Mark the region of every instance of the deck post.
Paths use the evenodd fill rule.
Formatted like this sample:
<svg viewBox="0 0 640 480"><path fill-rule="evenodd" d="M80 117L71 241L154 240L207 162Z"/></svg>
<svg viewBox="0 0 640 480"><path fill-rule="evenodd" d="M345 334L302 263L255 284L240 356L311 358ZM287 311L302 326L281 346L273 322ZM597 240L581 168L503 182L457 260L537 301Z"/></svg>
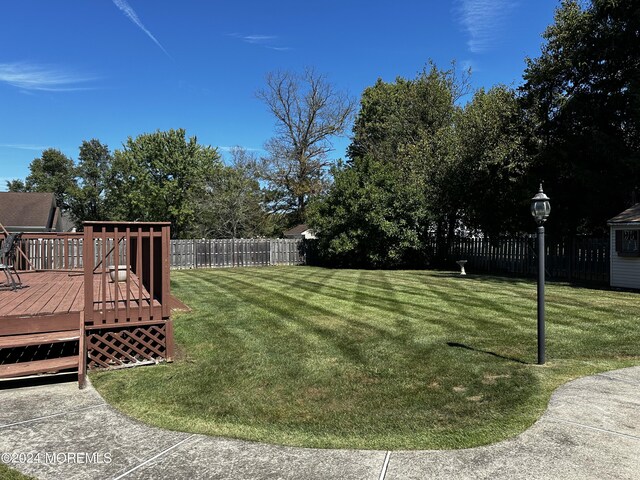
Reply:
<svg viewBox="0 0 640 480"><path fill-rule="evenodd" d="M165 358L167 362L172 362L174 357L174 346L173 323L170 317L171 313L170 272L170 227L166 225L162 227L162 247L161 251L162 259L162 288L161 292L162 306L162 318L166 319L165 328L165 340L166 356Z"/></svg>
<svg viewBox="0 0 640 480"><path fill-rule="evenodd" d="M84 225L83 254L84 286L84 299L85 303L83 327L86 323L93 324L93 297L94 293L93 276L94 263L95 259L94 245L93 226L91 225ZM86 334L83 330L81 334Z"/></svg>
<svg viewBox="0 0 640 480"><path fill-rule="evenodd" d="M161 255L162 277L161 288L162 314L162 318L169 318L171 310L170 299L170 229L168 225L162 227L162 240Z"/></svg>
<svg viewBox="0 0 640 480"><path fill-rule="evenodd" d="M86 342L86 335L84 321L84 312L80 312L79 338L78 355L78 380L79 388L81 389L85 388L86 384L87 353Z"/></svg>
<svg viewBox="0 0 640 480"><path fill-rule="evenodd" d="M168 362L173 362L174 354L174 346L173 327L173 323L171 318L166 320L165 327L165 341L166 355L165 360Z"/></svg>

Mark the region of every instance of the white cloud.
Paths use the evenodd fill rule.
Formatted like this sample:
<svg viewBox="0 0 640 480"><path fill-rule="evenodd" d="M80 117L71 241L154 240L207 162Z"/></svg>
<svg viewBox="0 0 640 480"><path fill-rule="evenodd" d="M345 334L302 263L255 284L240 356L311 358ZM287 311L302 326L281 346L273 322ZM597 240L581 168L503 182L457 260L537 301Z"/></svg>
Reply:
<svg viewBox="0 0 640 480"><path fill-rule="evenodd" d="M66 71L62 69L44 65L38 65L21 62L15 63L0 63L0 82L3 82L26 91L34 90L47 91L67 91L88 90L92 87L78 85L95 79L95 78L84 76L71 71Z"/></svg>
<svg viewBox="0 0 640 480"><path fill-rule="evenodd" d="M289 47L276 45L279 37L275 35L253 34L248 35L236 33L233 33L228 35L230 36L239 39L246 43L258 45L274 50L279 51L285 51L292 49Z"/></svg>
<svg viewBox="0 0 640 480"><path fill-rule="evenodd" d="M288 51L293 49L290 47L281 47L267 46L267 48L278 51Z"/></svg>
<svg viewBox="0 0 640 480"><path fill-rule="evenodd" d="M506 20L512 10L516 5L517 2L513 0L459 0L456 10L458 16L458 20L466 31L469 37L467 43L469 50L473 53L483 53L495 47L504 28Z"/></svg>
<svg viewBox="0 0 640 480"><path fill-rule="evenodd" d="M269 42L276 39L278 37L271 35L243 35L245 36L241 36L237 37L248 43L264 43Z"/></svg>
<svg viewBox="0 0 640 480"><path fill-rule="evenodd" d="M258 152L263 151L263 149L255 148L251 148L235 145L237 146L217 146L216 148L222 151L226 152L230 152L234 149L239 148L246 150L248 152Z"/></svg>
<svg viewBox="0 0 640 480"><path fill-rule="evenodd" d="M472 73L476 73L480 71L479 65L476 61L469 59L464 59L460 61L460 66L462 70L466 72L466 71L471 70Z"/></svg>
<svg viewBox="0 0 640 480"><path fill-rule="evenodd" d="M49 146L45 146L28 144L0 144L0 148L18 149L23 150L28 150L39 151L44 150L50 148Z"/></svg>
<svg viewBox="0 0 640 480"><path fill-rule="evenodd" d="M127 2L126 0L113 0L113 2L126 16L148 36L169 58L173 58L169 54L161 44L150 31L146 28L133 9Z"/></svg>

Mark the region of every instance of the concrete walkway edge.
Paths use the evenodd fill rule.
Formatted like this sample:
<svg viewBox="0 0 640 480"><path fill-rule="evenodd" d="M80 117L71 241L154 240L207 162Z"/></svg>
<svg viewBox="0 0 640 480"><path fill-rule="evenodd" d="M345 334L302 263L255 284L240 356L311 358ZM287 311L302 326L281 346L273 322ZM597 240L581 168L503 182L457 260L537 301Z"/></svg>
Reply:
<svg viewBox="0 0 640 480"><path fill-rule="evenodd" d="M389 451L315 449L279 446L158 429L141 423L122 414L107 404L91 386L81 391L74 382L0 390L0 452L3 462L24 473L43 479L299 479L467 479L489 478L506 479L627 479L640 478L640 367L631 367L570 381L555 391L545 413L531 428L514 438L488 446L459 450Z"/></svg>

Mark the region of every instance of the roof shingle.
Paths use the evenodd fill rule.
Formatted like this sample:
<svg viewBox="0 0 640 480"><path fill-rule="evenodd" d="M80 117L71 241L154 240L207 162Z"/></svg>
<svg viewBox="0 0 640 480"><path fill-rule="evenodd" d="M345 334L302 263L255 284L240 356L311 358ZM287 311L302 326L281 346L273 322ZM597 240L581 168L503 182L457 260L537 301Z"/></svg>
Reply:
<svg viewBox="0 0 640 480"><path fill-rule="evenodd" d="M0 192L0 223L7 228L14 227L26 227L48 229L52 227L53 216L52 214L55 210L54 193L18 192Z"/></svg>
<svg viewBox="0 0 640 480"><path fill-rule="evenodd" d="M625 223L629 223L640 222L640 203L636 203L635 205L624 211L607 221L608 224Z"/></svg>

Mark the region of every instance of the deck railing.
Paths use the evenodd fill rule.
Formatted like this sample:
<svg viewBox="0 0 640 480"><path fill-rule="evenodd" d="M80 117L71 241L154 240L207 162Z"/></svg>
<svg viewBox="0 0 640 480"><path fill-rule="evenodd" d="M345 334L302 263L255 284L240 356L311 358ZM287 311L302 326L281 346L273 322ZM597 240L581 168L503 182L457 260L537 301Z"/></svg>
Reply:
<svg viewBox="0 0 640 480"><path fill-rule="evenodd" d="M85 323L89 329L107 325L125 325L133 323L161 321L170 317L169 246L169 223L163 222L154 223L142 222L133 223L107 222L84 222L84 258L95 258L94 262L84 265L85 310Z"/></svg>
<svg viewBox="0 0 640 480"><path fill-rule="evenodd" d="M22 372L41 373L77 367L79 384L83 386L88 368L112 368L158 362L162 360L172 361L174 349L171 311L169 249L169 223L124 222L84 222L84 233L31 233L23 235L15 266L23 271L64 270L55 274L48 274L48 282L60 282L44 293L36 287L41 274L33 273L22 276L26 289L19 292L34 291L33 299L29 296L24 316L20 314L12 323L2 322L4 331L15 337L13 345L22 348L42 344L33 351L44 357L40 365L32 365L40 360L25 361ZM59 351L47 347L52 343L60 343L58 332L62 332L73 350L70 355L61 355ZM55 293L56 305L68 304L67 308L57 313L46 310L53 301L54 295L41 300L50 291ZM0 245L7 235L0 234ZM50 363L51 360L64 362Z"/></svg>
<svg viewBox="0 0 640 480"><path fill-rule="evenodd" d="M83 234L70 232L59 233L55 232L44 232L40 233L24 233L16 257L16 269L25 271L34 270L75 270L83 268ZM1 240L5 235L0 235Z"/></svg>

